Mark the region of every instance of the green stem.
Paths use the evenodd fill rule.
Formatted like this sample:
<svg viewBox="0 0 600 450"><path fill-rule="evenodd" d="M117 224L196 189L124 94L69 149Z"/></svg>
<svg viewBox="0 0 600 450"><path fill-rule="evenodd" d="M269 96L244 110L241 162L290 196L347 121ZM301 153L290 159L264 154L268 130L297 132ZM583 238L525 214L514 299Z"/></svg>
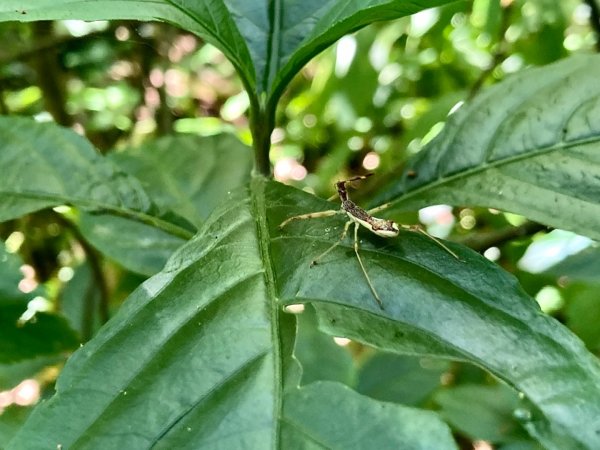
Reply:
<svg viewBox="0 0 600 450"><path fill-rule="evenodd" d="M260 106L256 105L252 110L251 115L251 130L253 138L253 145L255 160L255 171L266 177L271 177L271 169L269 156L271 141L271 134L274 128L274 108L265 107L264 104Z"/></svg>

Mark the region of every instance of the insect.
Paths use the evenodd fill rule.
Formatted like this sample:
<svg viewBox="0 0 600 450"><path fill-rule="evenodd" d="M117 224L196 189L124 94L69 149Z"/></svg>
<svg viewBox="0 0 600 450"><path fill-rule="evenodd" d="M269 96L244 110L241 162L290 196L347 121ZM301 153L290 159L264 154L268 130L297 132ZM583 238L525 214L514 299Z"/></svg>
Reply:
<svg viewBox="0 0 600 450"><path fill-rule="evenodd" d="M334 216L338 214L346 214L350 220L346 222L342 233L339 239L325 251L312 260L310 267L315 265L334 249L343 242L348 233L350 226L354 223L354 251L362 271L375 300L380 308L384 309L382 301L369 276L359 252L358 230L361 225L378 236L388 238L398 236L400 228L424 234L431 239L457 259L460 257L439 240L425 231L420 225L403 225L390 220L373 217L374 214L387 208L390 204L385 204L367 211L355 204L349 197L347 186L351 182L365 179L373 174L368 174L336 182L335 186L341 203L341 209L316 212L293 216L288 218L279 225L280 230L293 221Z"/></svg>

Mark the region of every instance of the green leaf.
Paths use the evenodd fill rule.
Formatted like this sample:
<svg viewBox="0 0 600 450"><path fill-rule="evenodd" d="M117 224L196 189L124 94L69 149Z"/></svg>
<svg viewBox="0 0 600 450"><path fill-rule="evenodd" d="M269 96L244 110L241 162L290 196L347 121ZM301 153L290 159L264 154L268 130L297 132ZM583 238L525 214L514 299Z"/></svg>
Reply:
<svg viewBox="0 0 600 450"><path fill-rule="evenodd" d="M172 211L195 225L199 225L206 219L216 206L225 201L232 191L248 183L252 166L252 150L230 134L220 134L215 136L203 137L188 134L170 136L146 143L142 146L109 154L108 158L125 171L138 179L159 209Z"/></svg>
<svg viewBox="0 0 600 450"><path fill-rule="evenodd" d="M28 320L20 320L27 308L21 301L13 304L1 304L0 309L0 363L10 363L43 355L53 355L76 348L79 343L78 338L63 318L53 314L39 312Z"/></svg>
<svg viewBox="0 0 600 450"><path fill-rule="evenodd" d="M578 281L596 284L600 283L600 249L597 247L590 247L574 255L570 256L558 263L547 269L544 274L555 276L556 278L565 277L569 281Z"/></svg>
<svg viewBox="0 0 600 450"><path fill-rule="evenodd" d="M312 58L342 36L377 21L390 20L412 14L424 9L449 3L449 0L416 0L409 2L398 0L371 0L367 2L336 0L323 1L313 0L280 0L273 2L261 0L230 0L223 2L188 0L96 0L92 2L81 0L29 0L26 7L20 0L4 0L0 5L0 21L27 21L57 19L105 20L128 19L151 21L159 20L171 23L196 34L219 48L230 60L238 71L255 105L258 105L260 96L266 93L272 112L281 93L295 74Z"/></svg>
<svg viewBox="0 0 600 450"><path fill-rule="evenodd" d="M0 364L0 391L11 389L18 385L22 381L27 378L32 378L45 368L49 366L62 364L66 359L65 355L45 355L31 358L17 362L13 362L4 364Z"/></svg>
<svg viewBox="0 0 600 450"><path fill-rule="evenodd" d="M279 186L255 179L249 193L237 193L211 216L196 237L176 252L162 272L147 281L128 299L115 317L88 343L69 360L56 385L57 394L50 400L40 405L9 448L27 448L60 444L66 447L89 446L99 448L179 448L183 447L262 448L279 447L282 438L279 418L283 416L284 373L288 372L286 360L291 349L283 336L295 332L293 322L281 317L277 303L267 229L265 188L278 191ZM291 383L287 391L294 391Z"/></svg>
<svg viewBox="0 0 600 450"><path fill-rule="evenodd" d="M113 215L101 214L82 214L78 224L82 233L91 244L105 255L132 272L150 276L161 270L172 253L187 241L155 227Z"/></svg>
<svg viewBox="0 0 600 450"><path fill-rule="evenodd" d="M536 221L598 239L600 235L597 220L600 214L600 124L595 118L600 110L600 55L580 55L540 68L526 70L482 92L450 117L441 133L423 150L406 163L407 170L402 178L391 183L374 202L392 202L392 210L412 210L426 205L442 203L491 207L518 213Z"/></svg>
<svg viewBox="0 0 600 450"><path fill-rule="evenodd" d="M474 440L485 440L493 443L506 442L526 439L526 434L513 415L519 404L519 399L517 393L502 384L494 386L470 385L462 385L438 391L434 397L434 401L440 406L440 415L450 424Z"/></svg>
<svg viewBox="0 0 600 450"><path fill-rule="evenodd" d="M0 144L0 167L5 168L6 176L0 177L0 194L3 200L0 204L0 221L6 221L40 209L60 205L73 205L88 211L103 211L126 217L161 228L183 238L189 237L189 231L158 218L153 204L137 180L123 172L98 154L88 141L74 132L51 123L38 123L30 119L10 117L0 117L0 135L4 136Z"/></svg>
<svg viewBox="0 0 600 450"><path fill-rule="evenodd" d="M16 433L24 423L31 412L32 408L31 407L11 406L0 412L0 442L5 443L10 441L10 440Z"/></svg>
<svg viewBox="0 0 600 450"><path fill-rule="evenodd" d="M344 222L338 218L298 222L280 232L277 225L294 213L326 209L330 204L288 187L256 177L247 191L238 192L210 216L196 237L173 255L164 269L137 289L110 322L66 363L53 398L39 406L8 448L32 448L60 444L66 447L123 448L205 448L285 448L284 442L295 442L294 448L320 446L311 437L321 435L329 424L310 418L320 410L292 403L297 376L291 355L290 337L295 331L293 318L281 313L281 305L314 300L329 331L392 350L458 357L486 368L523 391L532 404L532 419L525 422L531 432L542 437L548 448L598 448L597 423L600 401L598 363L568 331L544 314L503 270L472 251L452 246L462 259L458 261L423 236L405 232L396 242L362 236L364 262L387 307L382 312L375 303L348 243L333 251L321 265L308 269L310 258L339 237L324 230ZM338 403L343 400L345 415L355 421L354 402L331 393ZM348 426L349 440L359 441L362 428ZM404 429L397 425L386 429L390 440ZM328 398L322 398L318 406L326 411ZM375 410L382 409L381 403L369 399ZM427 436L413 439L427 443Z"/></svg>
<svg viewBox="0 0 600 450"><path fill-rule="evenodd" d="M269 448L278 438L277 418L281 413L282 377L279 317L268 260L264 262L266 238L258 234L255 218L263 208L259 185L252 199L245 193L237 193L211 216L195 238L175 253L163 271L147 281L133 293L116 315L96 336L69 360L56 385L57 395L36 409L28 422L11 444L11 448L26 448L62 444L64 448L83 446L98 448L181 448L180 444L190 448Z"/></svg>
<svg viewBox="0 0 600 450"><path fill-rule="evenodd" d="M27 293L21 292L18 287L19 283L23 276L19 268L24 263L18 255L6 252L4 243L0 241L0 390L7 387L11 387L19 381L19 374L29 373L40 365L39 360L45 366L49 360L48 355L56 355L61 352L73 349L78 345L78 340L75 334L63 318L53 314L39 313L25 322L19 320L28 308L28 302L37 296L44 295L44 290L38 286L34 291Z"/></svg>
<svg viewBox="0 0 600 450"><path fill-rule="evenodd" d="M250 149L232 135L223 134L218 136L202 137L190 135L171 136L147 143L139 147L111 154L108 159L128 173L135 176L160 210L171 210L195 225L200 225L217 205L225 201L233 190L247 183L252 162ZM179 237L143 223L109 215L83 214L79 224L84 235L94 246L129 270L149 276L158 272L173 252L186 241Z"/></svg>
<svg viewBox="0 0 600 450"><path fill-rule="evenodd" d="M565 321L568 327L583 340L589 349L597 354L600 349L600 327L598 327L598 319L600 316L600 283L588 285L579 283L574 284L567 286L563 293L567 303L564 312Z"/></svg>
<svg viewBox="0 0 600 450"><path fill-rule="evenodd" d="M360 369L356 389L360 393L379 400L390 401L407 405L418 405L428 398L433 391L441 384L441 376L449 369L449 364L445 361L412 357L380 352L368 359Z"/></svg>
<svg viewBox="0 0 600 450"><path fill-rule="evenodd" d="M325 380L338 381L347 385L353 385L355 374L354 364L350 352L335 343L332 337L321 332L317 327L316 313L308 304L303 313L298 315L298 327L295 344L294 355L298 360L302 368L302 384L306 385L314 381L321 381Z"/></svg>
<svg viewBox="0 0 600 450"><path fill-rule="evenodd" d="M316 382L287 394L285 400L282 448L316 448L331 449L398 448L432 450L457 449L447 425L442 422L434 412L415 409L390 403L380 402L358 394L342 384L331 382Z"/></svg>
<svg viewBox="0 0 600 450"><path fill-rule="evenodd" d="M543 314L535 301L522 290L514 277L473 251L451 244L461 260L454 258L426 237L416 233L404 232L396 240L386 240L361 232L361 253L372 281L382 299L385 310L378 309L349 241L335 249L318 265L311 268L310 261L337 240L345 219L335 218L291 222L271 243L280 297L285 303L316 302L322 329L332 335L343 336L393 352L437 356L468 361L486 369L521 391L533 405L527 412L527 428L549 448L598 448L600 444L600 365L576 337L554 319ZM330 209L332 204L289 189L280 188L271 191L269 200L274 205L269 221L273 235L278 235L277 225L291 215Z"/></svg>

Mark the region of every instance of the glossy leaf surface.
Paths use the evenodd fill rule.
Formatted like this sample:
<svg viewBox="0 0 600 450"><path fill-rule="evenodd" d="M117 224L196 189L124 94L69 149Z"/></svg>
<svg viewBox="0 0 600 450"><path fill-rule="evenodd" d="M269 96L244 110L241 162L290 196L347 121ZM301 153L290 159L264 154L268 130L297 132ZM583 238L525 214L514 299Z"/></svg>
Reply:
<svg viewBox="0 0 600 450"><path fill-rule="evenodd" d="M428 205L442 203L491 207L517 213L536 221L598 239L600 234L597 224L600 211L600 123L597 119L600 109L600 56L573 56L546 67L526 70L482 92L471 102L464 105L450 117L441 133L406 165L407 170L403 177L387 186L374 203L392 202L392 209L411 210Z"/></svg>
<svg viewBox="0 0 600 450"><path fill-rule="evenodd" d="M273 109L278 97L292 77L313 57L345 34L356 30L376 21L390 20L412 14L421 10L451 2L447 0L417 0L409 2L398 0L345 1L341 0L318 1L282 0L271 2L263 0L227 0L218 2L202 0L124 0L117 2L110 0L30 0L25 7L22 1L4 0L0 6L0 21L14 20L23 21L58 19L106 20L123 19L152 21L159 20L174 24L200 36L224 52L238 70L249 93L257 105L259 94L266 93Z"/></svg>
<svg viewBox="0 0 600 450"><path fill-rule="evenodd" d="M30 119L11 117L0 117L0 133L3 138L0 142L0 166L5 169L0 181L0 221L6 221L40 209L65 204L77 206L85 210L96 211L110 211L115 214L134 216L142 220L151 220L147 213L151 211L153 206L149 198L137 180L131 177L100 156L87 140L73 132L49 123L38 123Z"/></svg>
<svg viewBox="0 0 600 450"><path fill-rule="evenodd" d="M320 264L311 268L309 263L340 235L344 217L290 223L272 243L274 261L284 261L276 266L281 298L290 303L317 301L322 328L334 336L344 336L394 352L438 356L469 361L488 370L523 392L533 405L528 411L528 428L550 448L594 448L600 444L598 405L600 401L600 366L594 356L587 352L581 342L558 322L542 313L536 302L521 289L515 278L473 251L457 246L450 247L460 256L459 261L424 236L409 232L402 233L396 240L383 240L365 232L361 233L362 256L371 279L383 302L385 311L378 308L358 264L349 239L326 257ZM283 189L271 198L274 205L271 223L273 234L277 234L276 225L286 217L304 212L331 209L332 204Z"/></svg>
<svg viewBox="0 0 600 450"><path fill-rule="evenodd" d="M46 445L143 448L219 447L224 448L280 448L284 438L279 418L283 416L284 394L285 341L295 325L287 318L281 318L272 270L274 264L269 251L265 189L277 195L280 185L255 179L249 192L240 192L210 217L197 236L174 255L163 271L144 283L94 339L74 354L67 364L56 386L57 394L37 409L9 448L27 448ZM303 430L289 424L292 419L298 424L310 418L287 410L285 441L297 446L311 444L310 435L322 433L323 429ZM334 393L340 402L348 402L347 416L357 421L356 408L365 400L357 400L355 395ZM376 420L402 408L380 406L373 401L366 401ZM427 437L420 430L408 427L413 440L427 442ZM431 413L414 413L426 422ZM446 428L434 421L443 435L449 436Z"/></svg>

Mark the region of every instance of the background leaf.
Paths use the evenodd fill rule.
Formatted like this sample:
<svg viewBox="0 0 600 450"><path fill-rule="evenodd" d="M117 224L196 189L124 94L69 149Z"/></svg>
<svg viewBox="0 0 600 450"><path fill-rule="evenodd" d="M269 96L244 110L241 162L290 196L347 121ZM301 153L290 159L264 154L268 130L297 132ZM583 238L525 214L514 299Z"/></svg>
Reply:
<svg viewBox="0 0 600 450"><path fill-rule="evenodd" d="M101 157L85 139L73 132L50 123L38 123L30 119L9 117L0 117L0 132L4 138L0 144L0 166L8 168L6 175L0 179L0 194L3 198L0 208L0 221L6 221L40 209L64 204L75 205L85 210L110 211L115 214L127 215L140 220L156 222L154 218L146 214L152 211L153 205L137 180L129 176Z"/></svg>
<svg viewBox="0 0 600 450"><path fill-rule="evenodd" d="M374 202L393 202L392 209L407 210L438 203L492 207L520 214L548 225L577 232L596 239L600 238L596 221L600 214L599 197L600 162L599 158L600 127L595 119L600 109L600 87L596 81L600 73L600 55L572 57L549 66L524 71L482 92L450 117L443 131L422 151L406 164L407 171L400 180L393 181Z"/></svg>
<svg viewBox="0 0 600 450"><path fill-rule="evenodd" d="M418 405L423 403L441 383L441 377L449 369L449 363L445 361L380 352L369 358L361 367L357 376L358 380L356 390L360 393L379 400L390 401L407 405Z"/></svg>
<svg viewBox="0 0 600 450"><path fill-rule="evenodd" d="M519 399L516 392L504 385L500 384L493 386L471 385L467 384L441 390L435 394L434 400L440 407L440 415L450 424L470 437L475 440L483 440L496 443L525 440L528 436L513 415L514 411L519 407Z"/></svg>
<svg viewBox="0 0 600 450"><path fill-rule="evenodd" d="M180 134L161 138L138 147L112 153L107 157L126 172L136 177L155 203L162 211L172 211L195 225L199 225L207 218L214 208L226 200L234 190L248 183L252 166L252 150L232 134L222 134L204 137Z"/></svg>
<svg viewBox="0 0 600 450"><path fill-rule="evenodd" d="M57 315L41 312L36 313L34 317L26 321L19 320L28 307L19 302L14 304L3 304L0 308L0 363L8 363L36 357L42 355L55 355L62 352L74 349L79 344L79 340L75 334L70 328L65 320Z"/></svg>
<svg viewBox="0 0 600 450"><path fill-rule="evenodd" d="M297 316L298 326L295 342L294 355L298 360L302 368L302 385L306 385L316 381L337 381L350 386L354 383L356 372L352 356L348 350L336 344L331 336L324 334L318 329L316 314L310 305L306 305L305 310Z"/></svg>
<svg viewBox="0 0 600 450"><path fill-rule="evenodd" d="M247 183L252 162L250 149L232 135L223 134L204 138L192 135L179 135L163 138L136 148L110 154L109 159L125 171L138 179L155 204L163 211L172 211L196 226L200 225L214 208L230 197L233 190ZM82 233L94 246L129 270L149 276L158 272L173 252L186 241L179 237L145 224L112 215L83 214L79 223Z"/></svg>
<svg viewBox="0 0 600 450"><path fill-rule="evenodd" d="M287 394L285 399L283 437L281 448L306 448L308 442L311 448L342 448L346 449L375 448L408 448L416 450L445 449L457 449L448 428L434 412L414 409L390 403L380 402L358 394L346 386L333 382L316 382Z"/></svg>

